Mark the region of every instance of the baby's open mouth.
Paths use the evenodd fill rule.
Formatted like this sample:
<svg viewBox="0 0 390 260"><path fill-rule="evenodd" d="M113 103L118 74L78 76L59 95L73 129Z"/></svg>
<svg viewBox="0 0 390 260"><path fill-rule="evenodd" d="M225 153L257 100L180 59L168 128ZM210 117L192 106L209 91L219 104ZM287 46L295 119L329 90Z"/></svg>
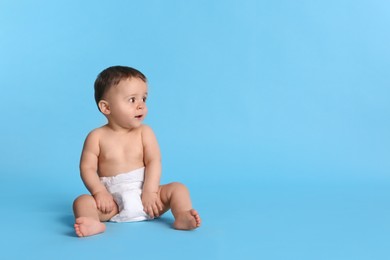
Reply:
<svg viewBox="0 0 390 260"><path fill-rule="evenodd" d="M134 117L138 119L142 118L142 115L138 115L136 116Z"/></svg>

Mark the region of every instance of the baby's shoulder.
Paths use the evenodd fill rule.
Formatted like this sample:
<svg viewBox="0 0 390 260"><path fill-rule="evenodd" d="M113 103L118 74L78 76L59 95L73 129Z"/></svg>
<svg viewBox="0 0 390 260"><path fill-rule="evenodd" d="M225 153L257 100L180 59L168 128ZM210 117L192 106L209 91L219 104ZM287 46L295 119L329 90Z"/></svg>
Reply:
<svg viewBox="0 0 390 260"><path fill-rule="evenodd" d="M105 135L107 131L104 126L98 128L91 130L93 131L90 131L87 137L87 139L101 139L101 137Z"/></svg>
<svg viewBox="0 0 390 260"><path fill-rule="evenodd" d="M144 137L144 135L148 135L153 134L153 131L151 127L147 125L143 124L140 128L141 133Z"/></svg>
<svg viewBox="0 0 390 260"><path fill-rule="evenodd" d="M147 125L143 125L141 135L142 141L144 145L148 143L153 142L153 140L156 140L156 137L154 132L151 127Z"/></svg>
<svg viewBox="0 0 390 260"><path fill-rule="evenodd" d="M140 130L143 131L151 131L152 129L149 125L143 124L140 126Z"/></svg>

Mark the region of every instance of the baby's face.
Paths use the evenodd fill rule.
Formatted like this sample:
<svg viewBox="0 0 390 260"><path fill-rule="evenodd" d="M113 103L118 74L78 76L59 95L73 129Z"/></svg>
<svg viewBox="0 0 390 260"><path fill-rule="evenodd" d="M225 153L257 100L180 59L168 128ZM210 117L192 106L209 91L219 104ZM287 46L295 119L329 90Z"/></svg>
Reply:
<svg viewBox="0 0 390 260"><path fill-rule="evenodd" d="M132 78L130 79L121 80L119 84L109 89L104 98L108 103L109 107L109 113L107 116L111 123L127 129L135 128L140 126L147 114L147 109L146 102L148 91L147 84L139 78Z"/></svg>

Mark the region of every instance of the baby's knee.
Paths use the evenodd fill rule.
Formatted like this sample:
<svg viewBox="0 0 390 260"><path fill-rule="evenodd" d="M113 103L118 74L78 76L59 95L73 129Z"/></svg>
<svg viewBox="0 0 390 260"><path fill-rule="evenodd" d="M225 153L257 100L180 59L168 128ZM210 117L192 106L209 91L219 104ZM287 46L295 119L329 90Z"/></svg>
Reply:
<svg viewBox="0 0 390 260"><path fill-rule="evenodd" d="M95 204L95 200L94 199L91 195L90 195L85 194L81 195L74 200L73 205L74 207L81 204Z"/></svg>
<svg viewBox="0 0 390 260"><path fill-rule="evenodd" d="M170 183L172 189L178 191L188 191L188 188L183 184L179 182L172 182L174 183Z"/></svg>

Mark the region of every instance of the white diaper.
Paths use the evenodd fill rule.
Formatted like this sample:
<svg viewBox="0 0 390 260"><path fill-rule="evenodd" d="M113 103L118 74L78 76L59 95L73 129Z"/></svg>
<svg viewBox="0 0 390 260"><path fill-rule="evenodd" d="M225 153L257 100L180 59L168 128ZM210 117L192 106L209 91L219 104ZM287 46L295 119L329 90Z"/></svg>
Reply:
<svg viewBox="0 0 390 260"><path fill-rule="evenodd" d="M132 171L127 173L120 174L112 177L101 177L100 179L107 189L112 195L119 208L119 213L110 219L110 221L117 222L128 222L141 221L151 219L144 211L141 199L142 190L144 179L144 174L145 168L144 167Z"/></svg>

